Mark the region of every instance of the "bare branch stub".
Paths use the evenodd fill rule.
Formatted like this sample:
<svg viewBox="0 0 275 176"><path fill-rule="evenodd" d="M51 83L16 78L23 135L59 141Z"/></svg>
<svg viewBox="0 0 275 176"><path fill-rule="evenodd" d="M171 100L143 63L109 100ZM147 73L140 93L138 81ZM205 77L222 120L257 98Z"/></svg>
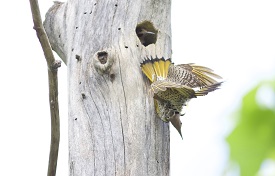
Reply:
<svg viewBox="0 0 275 176"><path fill-rule="evenodd" d="M59 60L55 60L51 66L51 68L53 71L57 71L58 68L61 67L61 61Z"/></svg>

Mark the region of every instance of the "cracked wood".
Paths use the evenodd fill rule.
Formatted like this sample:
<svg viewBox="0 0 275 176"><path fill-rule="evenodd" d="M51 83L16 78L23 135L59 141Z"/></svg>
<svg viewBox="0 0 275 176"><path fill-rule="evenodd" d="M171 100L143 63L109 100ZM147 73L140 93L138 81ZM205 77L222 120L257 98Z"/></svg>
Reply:
<svg viewBox="0 0 275 176"><path fill-rule="evenodd" d="M154 108L153 99L148 93L149 81L141 74L140 63L145 56L171 57L170 0L145 0L141 1L119 0L106 0L102 1L86 0L69 0L65 3L57 3L48 11L44 25L53 48L67 65L68 70L69 104L68 113L69 129L69 151L70 175L74 176L85 175L109 175L126 176L130 175L137 176L169 175L170 145L169 126L156 117ZM146 47L141 44L136 32L137 25L144 21L150 21L158 31L156 43ZM108 58L114 59L113 64L109 71L99 74L93 66L93 55L100 51L108 51ZM81 56L81 59L77 60L76 55ZM81 98L83 92L86 98Z"/></svg>

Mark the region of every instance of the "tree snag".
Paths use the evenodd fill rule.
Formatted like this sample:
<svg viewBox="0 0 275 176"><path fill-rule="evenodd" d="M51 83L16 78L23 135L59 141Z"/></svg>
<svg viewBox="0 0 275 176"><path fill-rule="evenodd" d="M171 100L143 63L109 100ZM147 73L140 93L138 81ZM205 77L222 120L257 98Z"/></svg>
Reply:
<svg viewBox="0 0 275 176"><path fill-rule="evenodd" d="M48 11L44 25L52 47L67 65L68 71L69 105L69 153L70 175L131 175L136 176L169 175L169 164L170 146L169 124L161 121L155 114L153 97L149 93L149 82L141 72L140 64L145 56L171 57L170 0L155 0L133 1L111 0L98 1L94 0L69 0L65 3L56 2ZM142 29L149 31L150 36L141 35Z"/></svg>

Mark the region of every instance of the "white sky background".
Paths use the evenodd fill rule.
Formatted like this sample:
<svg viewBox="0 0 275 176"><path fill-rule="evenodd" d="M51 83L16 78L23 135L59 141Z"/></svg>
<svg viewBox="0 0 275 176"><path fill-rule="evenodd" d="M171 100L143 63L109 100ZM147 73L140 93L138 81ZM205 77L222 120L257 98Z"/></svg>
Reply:
<svg viewBox="0 0 275 176"><path fill-rule="evenodd" d="M230 118L230 113L239 106L242 96L262 79L270 79L275 77L275 1L271 0L252 1L246 0L233 0L229 1L213 0L182 1L172 0L172 27L173 59L176 64L183 63L195 63L209 67L225 78L226 82L221 89L204 97L200 97L190 102L186 115L182 118L183 124L183 141L174 129L171 127L171 176L221 176L225 169L228 159L228 148L224 140L232 128L235 120ZM46 63L39 43L34 30L28 1L4 1L0 7L1 26L0 31L1 54L0 75L1 86L0 90L0 115L1 119L0 126L0 157L1 174L6 175L28 175L33 176L46 175L47 169L50 141L50 120L48 100L48 84ZM61 123L61 139L57 175L61 176L68 175L67 114L66 66L63 64L59 71L59 92ZM53 3L49 1L39 1L42 17Z"/></svg>

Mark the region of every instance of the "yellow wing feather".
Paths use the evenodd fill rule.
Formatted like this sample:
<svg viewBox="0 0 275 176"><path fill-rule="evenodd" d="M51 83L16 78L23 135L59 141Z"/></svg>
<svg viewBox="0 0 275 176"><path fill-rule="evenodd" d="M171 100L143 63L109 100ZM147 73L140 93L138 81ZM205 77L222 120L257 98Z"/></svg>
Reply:
<svg viewBox="0 0 275 176"><path fill-rule="evenodd" d="M143 65L142 64L142 68L141 66L143 72L151 82L153 82L153 78L155 74L155 70L154 70L151 62L149 62L147 63Z"/></svg>
<svg viewBox="0 0 275 176"><path fill-rule="evenodd" d="M159 79L163 79L167 78L169 67L171 63L171 60L169 59L165 60L164 58L154 58L149 59L148 57L141 63L141 67L142 71L151 82L154 82Z"/></svg>
<svg viewBox="0 0 275 176"><path fill-rule="evenodd" d="M167 59L169 60L166 60L164 66L164 70L167 70L167 72L163 72L165 73L164 76L166 79L167 77L169 68L171 64L171 59Z"/></svg>
<svg viewBox="0 0 275 176"><path fill-rule="evenodd" d="M164 78L165 76L165 69L164 71L165 67L164 68L165 64L165 61L161 59L157 62L159 62L159 66L161 74L160 76Z"/></svg>
<svg viewBox="0 0 275 176"><path fill-rule="evenodd" d="M161 70L160 69L158 60L154 61L153 62L153 67L155 71L157 76L161 76Z"/></svg>

